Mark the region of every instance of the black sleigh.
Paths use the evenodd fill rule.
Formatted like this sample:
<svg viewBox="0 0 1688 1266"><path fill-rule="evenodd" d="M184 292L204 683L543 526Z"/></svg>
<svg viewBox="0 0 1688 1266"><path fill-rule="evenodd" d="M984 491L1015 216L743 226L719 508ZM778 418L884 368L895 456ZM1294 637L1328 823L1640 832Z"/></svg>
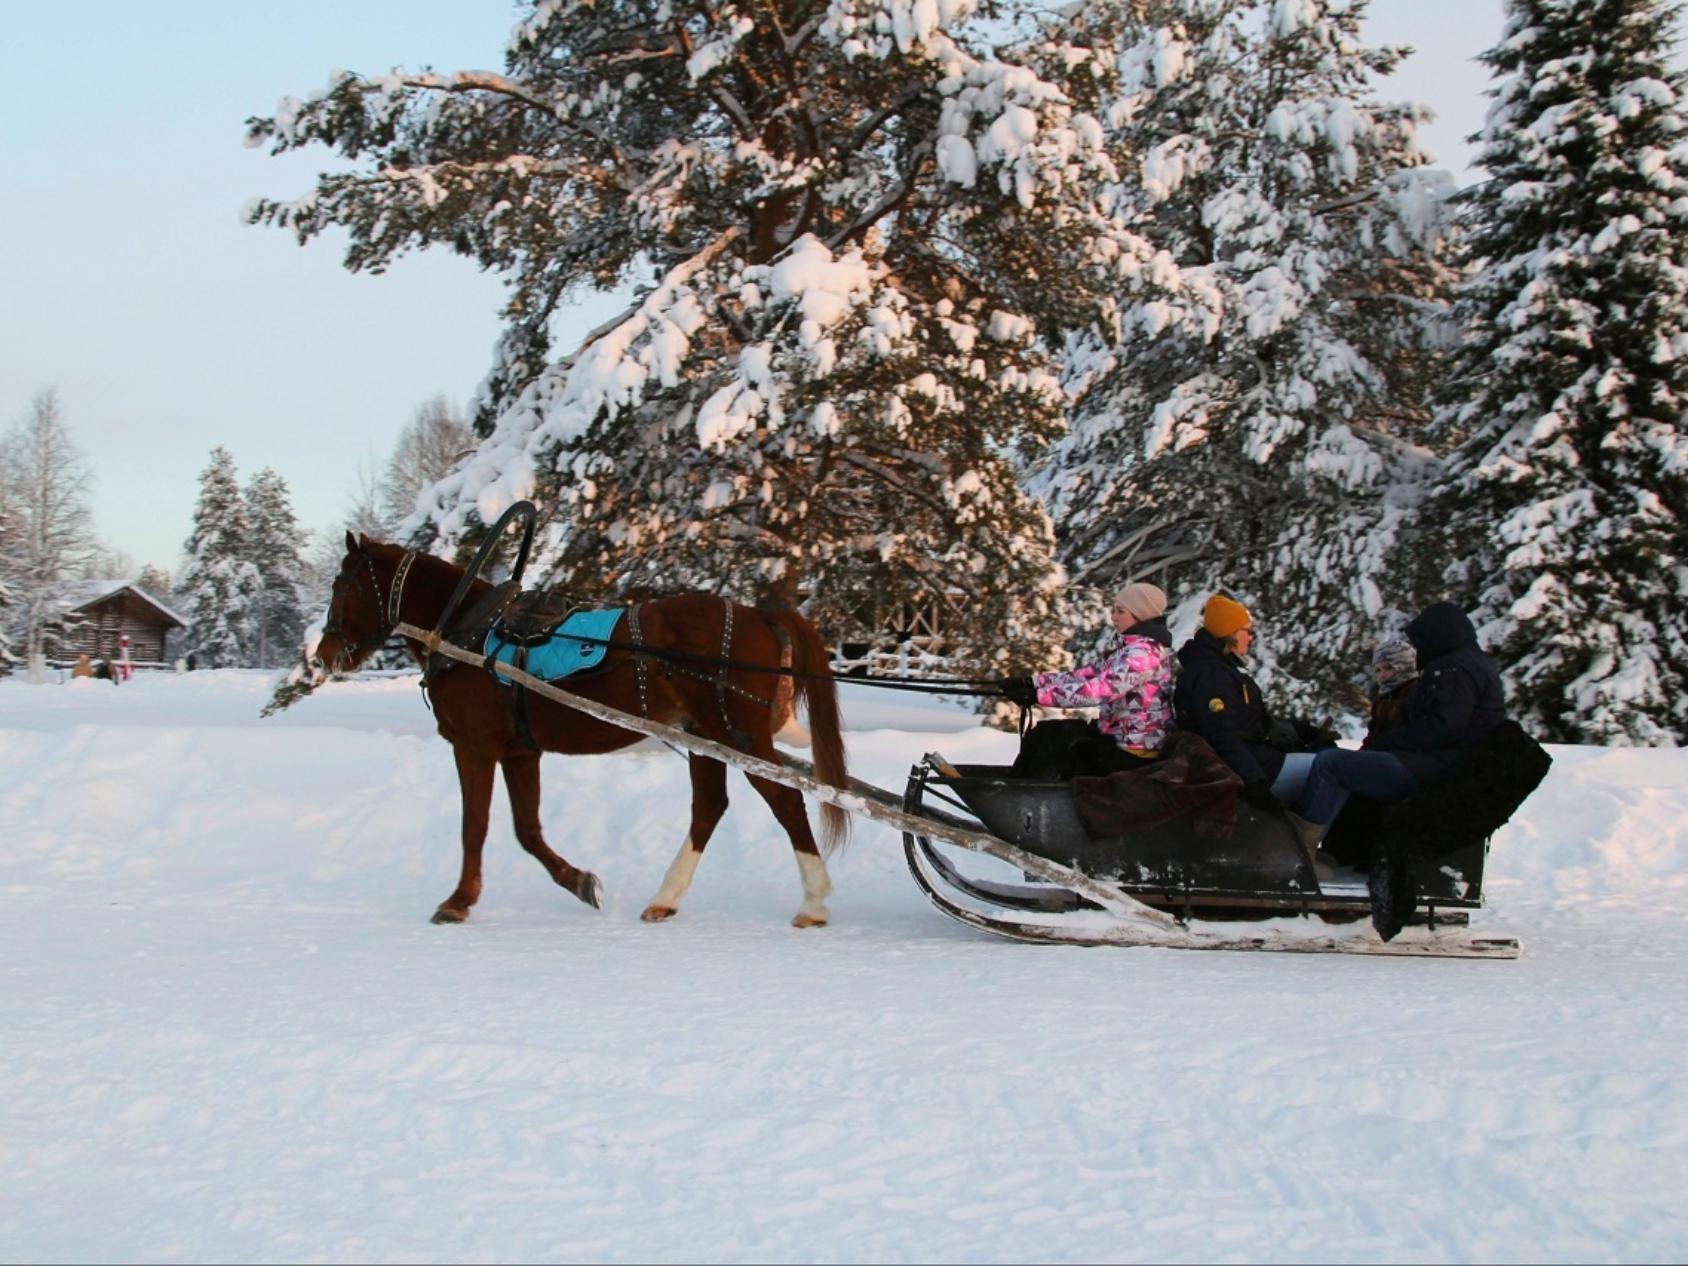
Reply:
<svg viewBox="0 0 1688 1266"><path fill-rule="evenodd" d="M1308 855L1285 819L1241 803L1234 775L1199 786L1173 779L1165 770L1066 780L1024 775L1007 766L959 765L932 754L911 769L903 803L910 814L983 830L1025 854L1097 881L1188 928L1211 928L1212 947L1236 948L1221 941L1249 940L1248 922L1300 916L1333 932L1302 937L1310 947L1377 953L1411 928L1395 951L1512 958L1519 951L1515 939L1469 935L1470 914L1483 906L1484 877L1492 838L1544 778L1552 758L1515 722L1504 722L1475 743L1445 779L1406 801L1389 806L1355 796L1327 836L1324 847L1336 864ZM1128 936L1111 936L1093 896L1041 877L972 874L919 831L904 831L905 852L916 881L939 908L973 926L1017 939L1089 944L1133 943ZM1208 770L1218 761L1195 735L1179 734L1167 756L1198 743L1210 760L1192 763ZM1259 948L1290 948L1258 936ZM1160 787L1132 781L1159 778Z"/></svg>

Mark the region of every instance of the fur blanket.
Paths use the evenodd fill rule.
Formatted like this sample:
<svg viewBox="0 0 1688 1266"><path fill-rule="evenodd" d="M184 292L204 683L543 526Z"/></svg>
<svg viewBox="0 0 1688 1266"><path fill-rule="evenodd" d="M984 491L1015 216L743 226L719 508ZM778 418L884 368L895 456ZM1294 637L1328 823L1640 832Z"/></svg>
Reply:
<svg viewBox="0 0 1688 1266"><path fill-rule="evenodd" d="M1086 832L1093 839L1104 840L1187 816L1198 838L1227 839L1235 829L1237 798L1243 783L1201 736L1185 731L1173 731L1160 759L1137 770L1096 777L1074 777L1071 796Z"/></svg>

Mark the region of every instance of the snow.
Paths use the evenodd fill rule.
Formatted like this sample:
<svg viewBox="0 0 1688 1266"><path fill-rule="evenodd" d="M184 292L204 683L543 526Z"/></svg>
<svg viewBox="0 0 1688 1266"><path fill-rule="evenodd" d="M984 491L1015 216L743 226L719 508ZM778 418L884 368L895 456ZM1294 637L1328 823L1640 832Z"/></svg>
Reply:
<svg viewBox="0 0 1688 1266"><path fill-rule="evenodd" d="M782 833L741 778L681 915L661 927L637 921L685 833L686 764L658 744L599 759L547 757L544 821L553 844L604 879L608 908L597 913L548 884L495 811L483 900L463 928L426 923L456 878L457 795L452 763L410 676L340 682L261 722L271 677L223 671L53 685L0 682L1 968L6 982L0 1118L0 1239L6 1260L1650 1260L1679 1258L1688 1234L1679 1176L1687 1165L1688 754L1675 750L1556 748L1551 778L1494 843L1484 927L1521 936L1525 957L1510 963L1038 948L976 935L930 910L908 878L894 835L864 820L834 866L833 927L789 928L801 891ZM892 788L928 749L958 761L1003 759L1014 740L941 701L845 688L853 773Z"/></svg>
<svg viewBox="0 0 1688 1266"><path fill-rule="evenodd" d="M939 167L946 180L970 188L974 186L977 174L977 156L972 143L962 136L942 135L936 141L936 154Z"/></svg>

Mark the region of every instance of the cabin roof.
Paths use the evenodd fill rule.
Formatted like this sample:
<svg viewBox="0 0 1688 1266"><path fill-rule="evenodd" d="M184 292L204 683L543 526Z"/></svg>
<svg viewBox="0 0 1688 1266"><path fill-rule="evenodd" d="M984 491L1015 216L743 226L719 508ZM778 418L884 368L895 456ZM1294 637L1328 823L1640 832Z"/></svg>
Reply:
<svg viewBox="0 0 1688 1266"><path fill-rule="evenodd" d="M188 622L166 604L131 582L120 579L90 579L64 582L59 591L68 611L78 612L127 591L157 611L166 623L182 628L188 627Z"/></svg>

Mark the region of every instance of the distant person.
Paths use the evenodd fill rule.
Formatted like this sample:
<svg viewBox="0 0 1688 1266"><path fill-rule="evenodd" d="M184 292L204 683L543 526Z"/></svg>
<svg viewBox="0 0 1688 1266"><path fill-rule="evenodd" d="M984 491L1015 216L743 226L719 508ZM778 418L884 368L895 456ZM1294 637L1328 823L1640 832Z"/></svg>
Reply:
<svg viewBox="0 0 1688 1266"><path fill-rule="evenodd" d="M1118 639L1101 658L1069 671L1053 671L1008 679L1002 683L1004 696L1020 705L1054 708L1098 708L1098 719L1091 723L1093 741L1085 746L1095 760L1085 763L1086 772L1105 773L1134 768L1158 758L1173 723L1173 686L1176 664L1171 648L1172 638L1164 619L1167 600L1165 593L1154 584L1136 583L1122 587L1114 597L1110 618Z"/></svg>
<svg viewBox="0 0 1688 1266"><path fill-rule="evenodd" d="M1220 592L1211 596L1203 607L1201 628L1178 650L1179 670L1174 700L1178 727L1199 734L1243 782L1242 799L1252 807L1269 812L1280 812L1298 797L1313 765L1312 747L1331 742L1335 736L1301 721L1273 717L1259 687L1244 667L1254 641L1254 624L1246 606Z"/></svg>
<svg viewBox="0 0 1688 1266"><path fill-rule="evenodd" d="M1458 605L1443 601L1428 607L1406 627L1422 671L1407 696L1405 722L1375 737L1363 751L1332 750L1318 754L1293 812L1323 836L1352 793L1387 802L1400 801L1435 783L1455 765L1465 749L1506 718L1500 673L1479 646L1474 626Z"/></svg>

